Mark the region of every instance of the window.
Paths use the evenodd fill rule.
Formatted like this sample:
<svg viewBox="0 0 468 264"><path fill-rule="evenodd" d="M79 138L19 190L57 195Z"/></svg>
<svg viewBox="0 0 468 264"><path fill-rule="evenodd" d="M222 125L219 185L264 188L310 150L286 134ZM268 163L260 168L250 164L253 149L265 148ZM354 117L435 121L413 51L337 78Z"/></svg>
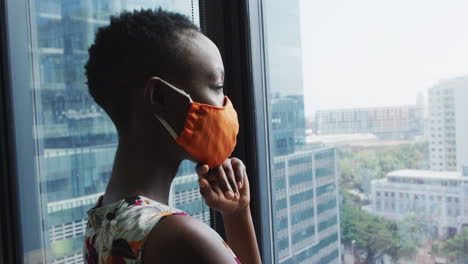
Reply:
<svg viewBox="0 0 468 264"><path fill-rule="evenodd" d="M266 43L266 56L268 60L267 68L270 73L268 81L269 109L272 146L270 157L271 161L272 193L273 204L277 204L272 213L274 241L274 253L275 263L299 263L303 261L308 261L312 263L321 263L339 261L340 256L339 201L337 185L337 160L338 154L335 148L322 146L312 147L306 143L307 137L302 69L301 17L299 1L291 1L287 3L288 12L284 12L281 1L265 1L263 23L268 25L265 35ZM333 122L340 120L350 120L349 116L352 112L340 113L340 118L331 120Z"/></svg>
<svg viewBox="0 0 468 264"><path fill-rule="evenodd" d="M249 174L259 193L258 204L253 204L259 225L257 231L263 238L264 263L379 263L391 258L403 262L416 262L431 255L445 262L462 261L463 251L430 250L425 245L448 246L447 237L460 235L461 227L467 225L466 195L468 191L467 169L468 122L466 112L468 73L468 40L463 33L468 22L466 1L379 1L361 0L338 4L333 1L281 0L199 1L202 13L210 2L219 4L216 15L227 19L222 21L236 29L249 27L250 36L239 34L221 23L209 28L226 41L220 46L226 62L235 61L225 68L231 83L253 82L253 87L234 85L247 106L235 106L254 111L239 111L243 134L240 141L248 141L249 136L255 137L256 145L244 147L254 158L250 160L258 175ZM104 0L100 1L60 0L6 0L8 16L0 16L8 36L13 108L17 152L19 193L24 256L26 263L80 263L83 228L86 222L86 211L97 199L109 178L117 138L113 127L104 112L94 104L84 91L83 66L87 55L86 50L96 30L107 23L110 15L124 10L161 6L182 12L199 24L198 0ZM211 219L198 194L191 164L182 166L171 190L171 203L206 222ZM248 6L248 11L235 12L227 9L240 5ZM246 41L252 50L236 49L238 42ZM236 61L245 66L248 77L232 74L242 70ZM446 204L447 195L463 195ZM373 255L365 245L371 245L373 252L381 252L380 256ZM446 214L462 217L447 221ZM388 244L387 237L402 243ZM376 227L368 231L361 226ZM222 17L230 12L237 16Z"/></svg>
<svg viewBox="0 0 468 264"><path fill-rule="evenodd" d="M468 4L462 3L389 1L385 3L363 0L346 3L331 1L262 1L265 67L266 89L270 162L271 204L278 205L271 210L274 263L379 263L391 255L403 262L417 262L416 255L383 241L388 233L422 251L421 243L438 243L436 239L447 240L443 221L433 217L428 220L432 203L443 198L433 196L442 193L454 193L448 188L457 188L457 194L462 192L462 184L448 186L448 178L461 176L464 172L458 162L466 160L467 146L468 121L464 115L468 98L468 51L462 47L468 45L468 38L459 34L468 20L461 10L468 10ZM364 236L377 251L383 250L383 256L366 258L372 252L358 243ZM358 231L367 224L380 226L379 231ZM461 203L450 203L459 209L450 208L446 211L453 215L462 210ZM449 133L438 132L448 123L456 125ZM416 230L414 240L408 238L409 229ZM430 225L435 225L440 233L431 233ZM387 248L381 247L375 241L381 241ZM400 181L396 183L391 176L397 176ZM430 75L427 71L428 64L432 65ZM424 252L426 258L433 252ZM441 252L438 257L448 257ZM253 50L253 58L259 54ZM450 64L443 63L446 58Z"/></svg>
<svg viewBox="0 0 468 264"><path fill-rule="evenodd" d="M15 113L17 120L24 120L27 127L22 134L17 136L21 144L35 146L32 152L21 156L30 169L27 173L19 171L19 183L22 220L24 258L26 263L82 263L83 238L87 219L87 210L94 205L98 198L102 194L110 176L117 142L117 136L114 126L106 114L94 102L88 93L84 75L84 64L87 60L89 46L94 39L94 34L99 27L107 24L110 16L125 10L162 7L166 9L178 11L190 17L194 23L199 24L198 0L156 0L148 1L134 0L122 1L118 0L88 1L75 0L67 1L63 0L19 1L8 1L10 17L30 17L10 23L14 26L14 31L10 28L8 33L11 40L20 39L25 40L25 45L12 45L12 70L14 74L31 77L33 81L24 81L20 78L14 78L12 84L16 97L21 99L15 102L18 106ZM193 170L194 165L187 162L183 164L172 186L170 197L170 204L205 222L210 225L210 211L202 200L198 190L197 176ZM31 61L24 58L23 53L32 55ZM15 61L22 66L15 68Z"/></svg>

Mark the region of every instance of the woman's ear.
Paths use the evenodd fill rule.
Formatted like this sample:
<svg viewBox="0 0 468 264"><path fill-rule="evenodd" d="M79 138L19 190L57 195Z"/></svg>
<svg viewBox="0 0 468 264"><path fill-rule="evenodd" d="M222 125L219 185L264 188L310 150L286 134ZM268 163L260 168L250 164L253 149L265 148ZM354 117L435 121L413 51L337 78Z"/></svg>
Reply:
<svg viewBox="0 0 468 264"><path fill-rule="evenodd" d="M185 119L191 102L190 96L186 94L186 92L176 87L157 77L152 77L147 82L145 86L144 100L146 105L152 112L165 120L173 129L178 136L183 128L185 123Z"/></svg>
<svg viewBox="0 0 468 264"><path fill-rule="evenodd" d="M164 96L165 96L164 92L165 88L160 87L165 85L165 84L160 78L156 77L152 77L146 82L144 92L144 101L147 106L156 114L162 115L165 109L164 104L165 100Z"/></svg>

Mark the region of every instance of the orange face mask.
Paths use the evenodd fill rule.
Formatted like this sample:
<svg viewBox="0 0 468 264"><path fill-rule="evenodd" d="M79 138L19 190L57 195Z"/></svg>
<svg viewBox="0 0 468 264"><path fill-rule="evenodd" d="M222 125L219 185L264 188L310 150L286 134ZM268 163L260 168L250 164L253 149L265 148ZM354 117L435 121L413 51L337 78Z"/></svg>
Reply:
<svg viewBox="0 0 468 264"><path fill-rule="evenodd" d="M178 135L166 120L155 114L156 117L180 146L182 147L190 154L201 163L206 164L212 169L223 163L231 154L234 149L239 128L237 114L231 102L226 95L224 98L224 106L220 107L194 102L186 92L166 82L165 83L170 87L181 94L189 98L190 104L182 132Z"/></svg>

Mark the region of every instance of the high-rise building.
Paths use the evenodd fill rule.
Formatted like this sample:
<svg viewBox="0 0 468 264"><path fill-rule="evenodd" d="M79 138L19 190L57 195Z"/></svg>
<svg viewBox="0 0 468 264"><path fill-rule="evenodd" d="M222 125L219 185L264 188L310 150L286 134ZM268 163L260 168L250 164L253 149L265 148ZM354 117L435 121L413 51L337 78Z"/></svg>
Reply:
<svg viewBox="0 0 468 264"><path fill-rule="evenodd" d="M171 206L181 210L194 217L204 222L208 225L210 225L210 208L205 203L199 191L198 176L194 171L194 164L188 161L184 161L179 169L178 174L174 179L171 186L169 198L169 206Z"/></svg>
<svg viewBox="0 0 468 264"><path fill-rule="evenodd" d="M310 151L298 151L294 153L275 157L272 172L272 181L275 252L278 263L283 264L310 263L341 263L340 252L340 224L337 179L337 154L335 148L327 148Z"/></svg>
<svg viewBox="0 0 468 264"><path fill-rule="evenodd" d="M277 264L318 263L341 263L341 249L340 228L337 183L337 154L334 148L318 148L306 145L306 138L302 60L300 16L300 0L286 1L273 0L264 5L266 24L269 30L265 36L267 44L268 71L269 75L268 82L271 119L271 131L270 135L272 163L271 174L273 231L275 259Z"/></svg>
<svg viewBox="0 0 468 264"><path fill-rule="evenodd" d="M457 170L461 172L463 176L468 176L468 76L463 77L465 78L460 78L456 88L454 89L455 115L455 129L456 135L455 140L456 142Z"/></svg>
<svg viewBox="0 0 468 264"><path fill-rule="evenodd" d="M336 134L358 134L371 133L381 138L388 139L410 139L423 134L423 126L424 128L423 115L424 112L423 105L419 105L392 107L383 107L363 108L347 109L327 110L317 111L315 121L315 133L319 135Z"/></svg>
<svg viewBox="0 0 468 264"><path fill-rule="evenodd" d="M269 76L268 86L272 96L303 95L302 51L300 13L300 1L296 0L291 0L286 3L281 0L269 0L267 4L263 5L266 18L268 21L265 25L271 30L265 36L267 44L267 49L268 63L273 66L268 68Z"/></svg>
<svg viewBox="0 0 468 264"><path fill-rule="evenodd" d="M327 148L305 145L305 125L303 96L290 96L277 96L272 99L271 110L273 164L271 177L272 197L273 224L276 260L280 264L313 263L341 263L341 248L337 177L337 151L333 148Z"/></svg>
<svg viewBox="0 0 468 264"><path fill-rule="evenodd" d="M305 128L304 105L304 101L303 96L296 95L298 96L293 96L277 97L272 99L271 108L272 118L271 122L272 128L272 145L273 149L272 152L276 155L284 155L290 153L294 153L298 146L305 144Z"/></svg>
<svg viewBox="0 0 468 264"><path fill-rule="evenodd" d="M448 171L460 170L463 174L468 176L468 138L465 136L468 135L468 103L468 76L456 78L441 81L433 87L429 89L429 116L427 133L427 137L429 141L430 159L431 170Z"/></svg>

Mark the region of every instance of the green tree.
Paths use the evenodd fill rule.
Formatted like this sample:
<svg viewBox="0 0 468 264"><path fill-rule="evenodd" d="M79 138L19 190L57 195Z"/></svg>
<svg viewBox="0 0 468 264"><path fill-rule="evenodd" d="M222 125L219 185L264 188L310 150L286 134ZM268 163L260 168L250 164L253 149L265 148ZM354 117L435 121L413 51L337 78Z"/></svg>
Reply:
<svg viewBox="0 0 468 264"><path fill-rule="evenodd" d="M449 258L453 261L458 261L456 262L461 263L468 264L468 227L465 227L460 233L442 243L442 254Z"/></svg>
<svg viewBox="0 0 468 264"><path fill-rule="evenodd" d="M397 260L401 255L410 256L414 255L421 243L421 239L422 227L417 222L407 221L391 221L378 217L372 215L359 208L344 204L342 208L342 222L343 242L349 245L355 240L356 252L360 251L364 252L366 257L363 263L375 263L376 260L386 254Z"/></svg>
<svg viewBox="0 0 468 264"><path fill-rule="evenodd" d="M386 227L384 221L380 221L375 217L365 212L358 208L346 205L343 206L343 221L342 225L343 231L343 241L349 245L354 239L355 243L356 249L364 251L366 256L364 263L374 263L377 258L385 254L389 250L392 239L392 235Z"/></svg>
<svg viewBox="0 0 468 264"><path fill-rule="evenodd" d="M368 194L370 190L370 182L375 179L383 178L389 172L400 169L428 169L428 153L427 144L423 143L414 143L408 145L385 147L386 148L362 150L355 152L344 149L340 150L340 188L355 188Z"/></svg>
<svg viewBox="0 0 468 264"><path fill-rule="evenodd" d="M427 231L426 226L420 221L416 218L408 218L402 221L394 221L389 224L389 228L393 235L393 242L392 247L388 253L395 261L401 256L406 256L408 257L413 256L417 253L418 247L422 246L422 240L426 237Z"/></svg>

